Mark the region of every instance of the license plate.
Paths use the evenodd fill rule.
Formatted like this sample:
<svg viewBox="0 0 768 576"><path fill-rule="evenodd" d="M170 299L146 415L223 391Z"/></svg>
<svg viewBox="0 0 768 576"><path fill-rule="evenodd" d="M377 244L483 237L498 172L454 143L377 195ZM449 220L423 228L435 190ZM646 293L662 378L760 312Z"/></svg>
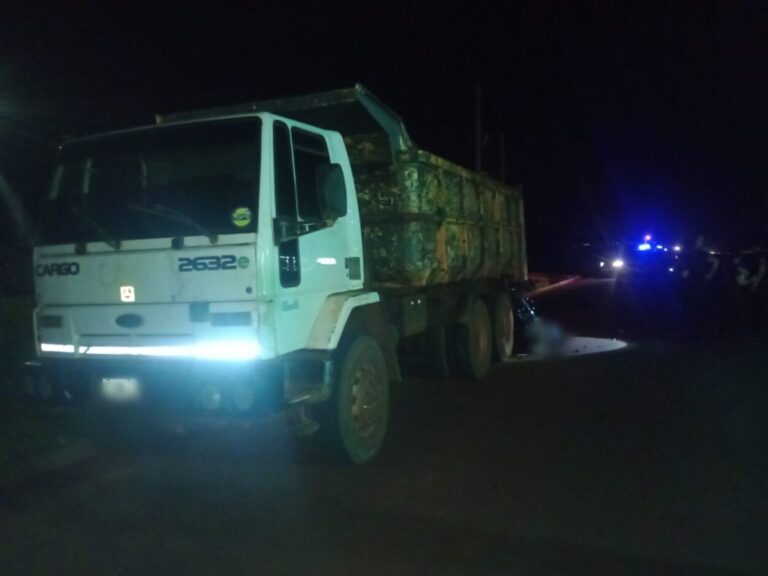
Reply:
<svg viewBox="0 0 768 576"><path fill-rule="evenodd" d="M116 402L127 402L137 400L140 396L140 385L139 380L135 378L119 377L106 377L101 379L101 389L102 395L105 399Z"/></svg>

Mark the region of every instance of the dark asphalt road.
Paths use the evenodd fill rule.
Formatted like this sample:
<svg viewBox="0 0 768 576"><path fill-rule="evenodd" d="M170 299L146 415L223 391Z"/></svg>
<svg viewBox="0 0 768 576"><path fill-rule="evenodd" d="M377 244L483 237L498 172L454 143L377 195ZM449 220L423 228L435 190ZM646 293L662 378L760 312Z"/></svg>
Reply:
<svg viewBox="0 0 768 576"><path fill-rule="evenodd" d="M637 344L619 352L544 362L515 362L496 367L484 383L411 380L396 390L390 436L379 459L364 467L336 467L321 463L288 440L274 421L253 430L189 436L174 453L105 460L80 477L50 486L38 486L4 501L0 510L0 574L523 574L693 574L768 573L768 431L768 344L755 339L687 343L668 338L674 324L664 303L644 304L633 287L600 282L579 284L541 298L540 310L585 333L637 335Z"/></svg>

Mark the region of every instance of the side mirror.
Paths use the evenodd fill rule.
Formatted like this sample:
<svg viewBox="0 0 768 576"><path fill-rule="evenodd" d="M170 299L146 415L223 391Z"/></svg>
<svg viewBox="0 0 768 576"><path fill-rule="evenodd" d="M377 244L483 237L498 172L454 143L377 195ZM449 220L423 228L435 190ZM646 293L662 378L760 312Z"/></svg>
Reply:
<svg viewBox="0 0 768 576"><path fill-rule="evenodd" d="M322 215L325 220L335 220L347 214L347 194L345 181L341 165L337 163L332 164L322 164L316 167L315 175Z"/></svg>

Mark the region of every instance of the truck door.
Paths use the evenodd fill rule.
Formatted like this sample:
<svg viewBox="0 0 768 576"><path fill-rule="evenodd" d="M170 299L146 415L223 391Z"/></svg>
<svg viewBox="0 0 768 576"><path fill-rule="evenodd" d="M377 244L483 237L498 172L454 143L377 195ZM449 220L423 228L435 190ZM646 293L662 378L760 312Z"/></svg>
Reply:
<svg viewBox="0 0 768 576"><path fill-rule="evenodd" d="M328 295L353 289L355 282L349 278L345 264L349 244L350 210L346 215L339 218L331 225L280 243L276 249L278 270L276 292L276 353L281 354L305 347L310 332L321 307ZM301 225L311 225L322 221L322 211L316 177L318 166L332 163L335 159L331 157L328 140L322 132L295 126L279 121L274 122L274 145L275 211L278 218L294 220Z"/></svg>

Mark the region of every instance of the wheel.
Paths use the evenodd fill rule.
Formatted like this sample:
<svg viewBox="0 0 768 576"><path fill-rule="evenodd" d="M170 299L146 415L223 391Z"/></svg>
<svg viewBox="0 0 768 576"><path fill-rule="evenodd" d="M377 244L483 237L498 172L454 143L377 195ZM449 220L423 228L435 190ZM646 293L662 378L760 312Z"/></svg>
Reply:
<svg viewBox="0 0 768 576"><path fill-rule="evenodd" d="M389 384L384 356L376 341L369 336L360 335L340 347L336 364L336 375L333 392L329 400L317 406L317 418L320 425L318 436L326 451L333 459L358 464L371 460L381 448L385 436L388 416Z"/></svg>
<svg viewBox="0 0 768 576"><path fill-rule="evenodd" d="M426 331L425 354L431 374L439 378L450 378L452 374L450 354L448 343L449 335L449 328L443 325L432 326Z"/></svg>
<svg viewBox="0 0 768 576"><path fill-rule="evenodd" d="M487 373L490 367L492 348L492 330L490 316L486 305L481 299L477 299L472 302L469 312L467 324L457 324L452 327L452 348L457 376L475 380L482 379Z"/></svg>
<svg viewBox="0 0 768 576"><path fill-rule="evenodd" d="M492 356L493 360L499 361L503 361L508 359L512 356L514 347L514 334L515 330L512 306L508 296L503 293L498 293L491 298L490 307L492 318L493 337Z"/></svg>

